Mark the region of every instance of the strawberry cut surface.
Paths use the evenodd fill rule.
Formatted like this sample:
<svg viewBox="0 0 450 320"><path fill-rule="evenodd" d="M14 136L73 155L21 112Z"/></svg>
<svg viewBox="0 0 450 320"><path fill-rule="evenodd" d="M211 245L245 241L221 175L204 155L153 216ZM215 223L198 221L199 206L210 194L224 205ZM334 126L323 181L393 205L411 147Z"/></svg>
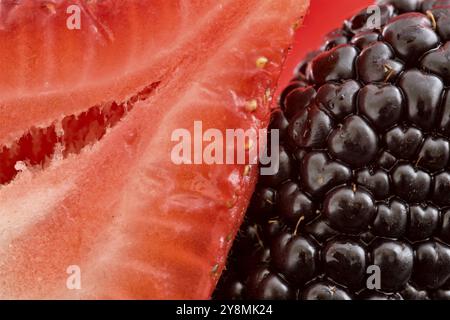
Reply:
<svg viewBox="0 0 450 320"><path fill-rule="evenodd" d="M228 250L239 226L255 183L257 168L246 169L244 165L175 165L170 157L174 144L170 137L174 130L184 128L192 132L194 121L202 121L203 128L214 128L224 131L228 128L258 129L266 126L269 115L270 95L274 90L293 32L307 7L308 1L289 0L245 1L74 1L80 11L81 30L67 29L67 8L73 1L25 1L2 1L0 7L0 55L0 213L0 298L117 299L208 299L223 268ZM79 270L80 287L72 288L67 283L73 265ZM255 99L258 108L253 112L246 111L246 104ZM262 67L256 62L262 57L268 60Z"/></svg>

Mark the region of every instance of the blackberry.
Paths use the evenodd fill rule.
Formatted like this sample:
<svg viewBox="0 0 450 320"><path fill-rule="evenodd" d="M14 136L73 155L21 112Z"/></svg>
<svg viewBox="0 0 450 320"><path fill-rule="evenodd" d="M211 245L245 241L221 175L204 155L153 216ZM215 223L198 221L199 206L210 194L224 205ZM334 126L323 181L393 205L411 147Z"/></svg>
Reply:
<svg viewBox="0 0 450 320"><path fill-rule="evenodd" d="M241 231L233 247L228 266L219 283L215 297L229 299L311 299L342 300L355 299L384 300L419 299L450 299L450 0L387 0L379 2L381 27L369 25L369 10L363 10L345 22L342 28L329 33L322 48L312 53L296 68L295 77L281 95L278 109L273 112L270 130L281 130L280 169L274 176L261 176ZM370 287L371 267L380 271L380 283Z"/></svg>

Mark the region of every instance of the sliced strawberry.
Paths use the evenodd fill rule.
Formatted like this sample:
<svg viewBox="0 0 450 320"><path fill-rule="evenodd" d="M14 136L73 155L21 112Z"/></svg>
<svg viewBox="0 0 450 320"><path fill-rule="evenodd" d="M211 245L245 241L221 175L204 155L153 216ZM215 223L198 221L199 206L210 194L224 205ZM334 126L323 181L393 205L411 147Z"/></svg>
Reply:
<svg viewBox="0 0 450 320"><path fill-rule="evenodd" d="M70 1L25 1L15 5L2 2L0 25L0 60L5 76L0 79L0 157L5 170L18 171L0 187L0 298L208 298L222 270L230 244L240 223L255 182L256 167L247 172L244 165L175 165L170 158L174 144L171 140L172 131L181 128L192 130L194 121L201 120L205 129L260 128L266 126L269 110L268 91L273 92L292 33L292 27L306 9L307 1L289 0L261 0L197 1L99 1L79 2L85 22L80 31L67 30L65 9ZM66 285L71 265L81 270L81 289L72 289ZM258 109L254 112L246 111L246 103L257 100ZM262 57L268 60L267 64L256 66ZM51 140L55 132L58 141Z"/></svg>

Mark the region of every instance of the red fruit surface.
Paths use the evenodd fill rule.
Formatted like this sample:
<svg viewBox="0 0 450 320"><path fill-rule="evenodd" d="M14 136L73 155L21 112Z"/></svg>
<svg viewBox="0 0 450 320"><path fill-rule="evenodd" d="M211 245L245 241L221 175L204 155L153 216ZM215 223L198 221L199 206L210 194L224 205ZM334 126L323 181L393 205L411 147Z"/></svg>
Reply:
<svg viewBox="0 0 450 320"><path fill-rule="evenodd" d="M274 90L293 33L292 26L304 15L308 0L149 1L114 0L75 1L81 9L81 30L69 30L66 26L68 0L38 1L33 0L7 1L0 3L0 179L0 298L119 299L205 299L209 297L221 272L232 240L239 226L255 182L256 168L247 173L243 165L174 165L170 158L173 143L170 139L173 130L180 128L192 129L194 120L202 120L204 128L260 128L266 125L269 113L266 89ZM81 269L81 289L67 289L68 268L75 265ZM258 100L258 109L252 113L245 110L245 102L254 99ZM270 60L264 68L256 68L256 60L262 56Z"/></svg>

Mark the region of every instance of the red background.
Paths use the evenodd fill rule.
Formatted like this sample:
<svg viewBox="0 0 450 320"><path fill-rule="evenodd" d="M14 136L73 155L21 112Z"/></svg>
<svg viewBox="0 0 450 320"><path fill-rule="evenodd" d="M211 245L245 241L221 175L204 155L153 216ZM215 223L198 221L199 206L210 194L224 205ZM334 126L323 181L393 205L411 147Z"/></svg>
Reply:
<svg viewBox="0 0 450 320"><path fill-rule="evenodd" d="M307 53L319 47L323 42L324 35L333 29L341 26L344 20L360 10L374 3L376 0L311 0L311 5L309 11L305 18L303 26L299 28L296 37L294 47L286 62L285 68L280 80L279 88L283 88L289 81L292 77L293 70L298 63Z"/></svg>

